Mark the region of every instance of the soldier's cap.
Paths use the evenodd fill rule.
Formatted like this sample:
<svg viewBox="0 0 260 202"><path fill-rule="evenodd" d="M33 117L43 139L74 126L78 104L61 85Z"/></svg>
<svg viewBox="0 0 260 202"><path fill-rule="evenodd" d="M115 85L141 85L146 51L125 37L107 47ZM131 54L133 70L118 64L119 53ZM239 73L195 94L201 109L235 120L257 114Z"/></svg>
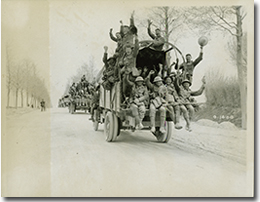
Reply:
<svg viewBox="0 0 260 202"><path fill-rule="evenodd" d="M190 84L191 86L191 82L187 79L186 79L182 81L182 84L186 82Z"/></svg>
<svg viewBox="0 0 260 202"><path fill-rule="evenodd" d="M161 29L157 28L156 27L155 32L157 30L161 31Z"/></svg>
<svg viewBox="0 0 260 202"><path fill-rule="evenodd" d="M157 76L155 77L153 82L155 83L156 82L162 81L162 78L159 76Z"/></svg>
<svg viewBox="0 0 260 202"><path fill-rule="evenodd" d="M192 55L189 53L185 55L187 56L185 57L190 56Z"/></svg>
<svg viewBox="0 0 260 202"><path fill-rule="evenodd" d="M115 61L116 60L115 57L110 57L110 59L109 57L107 61L114 60Z"/></svg>
<svg viewBox="0 0 260 202"><path fill-rule="evenodd" d="M138 76L135 80L135 82L142 81L144 81L144 79L140 76Z"/></svg>

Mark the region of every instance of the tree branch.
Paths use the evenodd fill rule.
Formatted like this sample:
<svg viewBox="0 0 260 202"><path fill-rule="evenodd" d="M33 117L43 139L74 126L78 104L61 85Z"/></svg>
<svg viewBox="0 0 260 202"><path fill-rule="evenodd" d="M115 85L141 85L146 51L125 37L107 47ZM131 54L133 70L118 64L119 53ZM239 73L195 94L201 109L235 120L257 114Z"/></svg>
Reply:
<svg viewBox="0 0 260 202"><path fill-rule="evenodd" d="M213 9L215 8L211 7L212 10L215 15L227 25L231 28L233 28L237 30L239 29L235 26L233 26L228 22L224 19L224 12L222 9L222 15L217 14L217 12Z"/></svg>
<svg viewBox="0 0 260 202"><path fill-rule="evenodd" d="M225 30L228 31L231 35L236 36L240 36L234 33L228 28L224 26L220 23L216 21L211 17L211 20L216 24L221 27Z"/></svg>

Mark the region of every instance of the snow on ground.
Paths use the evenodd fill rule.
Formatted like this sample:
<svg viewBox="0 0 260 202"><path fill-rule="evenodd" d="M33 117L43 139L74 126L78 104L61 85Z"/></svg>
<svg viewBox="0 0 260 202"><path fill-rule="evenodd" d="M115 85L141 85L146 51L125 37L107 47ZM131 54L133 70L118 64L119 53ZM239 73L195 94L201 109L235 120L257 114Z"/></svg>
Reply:
<svg viewBox="0 0 260 202"><path fill-rule="evenodd" d="M192 125L194 131L188 132L184 129L178 131L174 129L172 138L168 144L158 143L155 137L147 131L137 131L133 133L129 131L122 131L116 142L107 144L103 132L103 125L100 126L98 131L94 131L88 115L82 112L74 114L69 114L66 108L48 110L44 112L28 109L15 111L11 109L7 109L7 133L2 134L2 155L7 158L2 159L2 196L119 196L248 196L252 192L248 192L247 175L245 161L246 145L245 141L246 131L236 129L228 123L219 124L206 120L201 120Z"/></svg>
<svg viewBox="0 0 260 202"><path fill-rule="evenodd" d="M192 132L185 131L185 128L180 131L175 130L172 137L172 141L170 143L175 145L178 147L187 151L201 153L205 152L217 155L234 161L244 165L246 164L246 131L237 128L236 126L229 122L224 122L220 124L216 122L209 120L202 119L192 124ZM184 121L181 125L185 126Z"/></svg>

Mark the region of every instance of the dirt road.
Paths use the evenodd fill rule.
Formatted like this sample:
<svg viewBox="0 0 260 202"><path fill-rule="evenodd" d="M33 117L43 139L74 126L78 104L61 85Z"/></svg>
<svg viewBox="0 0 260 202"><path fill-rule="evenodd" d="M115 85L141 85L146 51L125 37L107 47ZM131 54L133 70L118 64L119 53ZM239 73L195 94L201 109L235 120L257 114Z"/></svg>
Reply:
<svg viewBox="0 0 260 202"><path fill-rule="evenodd" d="M188 134L184 130L176 131L168 144L158 143L153 135L146 131L132 133L128 131L122 131L116 142L112 143L106 143L102 125L97 133L93 130L92 123L88 120L90 116L82 112L77 113L73 115L69 114L67 109L52 109L50 114L46 112L32 112L16 118L15 122L10 122L6 125L12 128L13 137L5 148L5 154L11 152L10 158L6 161L8 165L4 177L4 181L7 185L4 194L22 196L39 194L40 190L47 189L42 195L61 196L140 196L176 196L245 196L249 194L246 179L247 175L246 166L241 163L219 155L211 154L195 145L191 150L190 147L184 147L185 143L177 137L183 135L190 145L192 138L188 138L196 135L196 131ZM25 123L24 119L33 119L30 123ZM18 191L22 187L26 192ZM19 135L22 129L23 138ZM7 189L12 186L15 189ZM7 141L6 137L2 140ZM15 143L19 140L19 144Z"/></svg>

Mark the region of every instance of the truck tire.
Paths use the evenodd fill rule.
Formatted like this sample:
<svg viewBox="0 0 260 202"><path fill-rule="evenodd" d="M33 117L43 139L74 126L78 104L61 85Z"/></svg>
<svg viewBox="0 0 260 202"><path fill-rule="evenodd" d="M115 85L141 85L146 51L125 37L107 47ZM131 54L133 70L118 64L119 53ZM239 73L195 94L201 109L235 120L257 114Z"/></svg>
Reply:
<svg viewBox="0 0 260 202"><path fill-rule="evenodd" d="M167 133L163 134L158 131L158 133L157 140L162 143L168 143L171 137L171 136L173 129L173 122L171 121L165 121L165 128L166 132Z"/></svg>
<svg viewBox="0 0 260 202"><path fill-rule="evenodd" d="M113 141L114 129L114 117L112 113L111 112L107 112L105 117L104 132L106 139L107 142L109 142Z"/></svg>
<svg viewBox="0 0 260 202"><path fill-rule="evenodd" d="M112 141L115 141L120 132L120 127L119 123L120 121L118 117L114 114L113 113L114 123L114 127L112 128L114 128Z"/></svg>

